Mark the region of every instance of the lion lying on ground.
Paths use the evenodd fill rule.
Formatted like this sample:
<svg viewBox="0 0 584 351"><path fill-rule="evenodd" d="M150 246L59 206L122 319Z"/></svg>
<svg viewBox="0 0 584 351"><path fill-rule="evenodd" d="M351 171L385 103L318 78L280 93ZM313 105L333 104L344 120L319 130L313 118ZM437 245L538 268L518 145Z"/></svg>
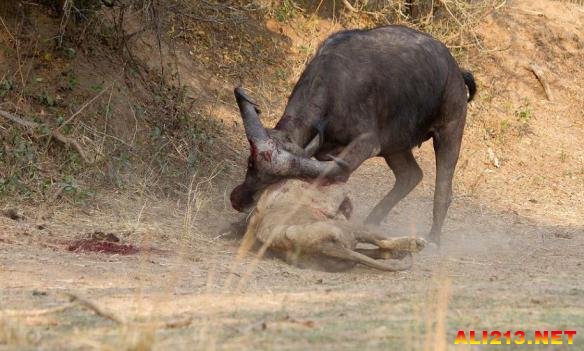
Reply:
<svg viewBox="0 0 584 351"><path fill-rule="evenodd" d="M412 264L412 253L422 250L426 242L422 239L407 237L390 238L370 228L349 223L352 210L348 189L345 184L319 185L296 179L288 179L269 186L260 197L250 219L245 236L247 242L258 240L270 250L291 264L304 268L311 268L329 271L340 271L350 269L358 263L381 270L396 271L408 269ZM375 249L357 249L357 243L365 243L375 245Z"/></svg>

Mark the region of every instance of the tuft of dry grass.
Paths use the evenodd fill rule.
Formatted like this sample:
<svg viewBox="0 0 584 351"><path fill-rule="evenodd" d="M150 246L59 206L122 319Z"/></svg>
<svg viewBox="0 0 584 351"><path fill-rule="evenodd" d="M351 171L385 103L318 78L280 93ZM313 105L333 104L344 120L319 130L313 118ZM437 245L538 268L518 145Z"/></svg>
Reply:
<svg viewBox="0 0 584 351"><path fill-rule="evenodd" d="M121 342L116 348L117 350L128 351L148 351L152 350L156 340L156 328L149 326L142 327L132 326L123 326L120 332L121 337Z"/></svg>
<svg viewBox="0 0 584 351"><path fill-rule="evenodd" d="M7 317L0 314L0 345L14 346L18 346L20 347L30 345L31 343L29 331L22 320L17 317Z"/></svg>
<svg viewBox="0 0 584 351"><path fill-rule="evenodd" d="M451 293L452 280L443 271L437 273L434 278L436 286L430 293L428 300L428 305L426 319L426 330L424 350L431 351L446 351L448 346L447 335L448 305Z"/></svg>

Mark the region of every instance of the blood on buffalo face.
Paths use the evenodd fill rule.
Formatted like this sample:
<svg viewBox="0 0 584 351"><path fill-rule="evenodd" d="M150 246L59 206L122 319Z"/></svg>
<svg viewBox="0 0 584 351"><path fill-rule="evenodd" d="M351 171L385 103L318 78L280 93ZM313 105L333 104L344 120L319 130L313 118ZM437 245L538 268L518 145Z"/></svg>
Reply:
<svg viewBox="0 0 584 351"><path fill-rule="evenodd" d="M242 118L246 135L250 145L250 154L245 181L233 190L230 196L232 207L238 211L243 212L249 210L254 203L254 197L270 185L283 178L298 178L315 179L326 176L333 177L346 173L346 168L338 164L338 161L318 161L311 158L322 142L321 137L316 136L314 141L310 141L305 147L295 151L270 136L270 131L263 126L259 118L259 109L244 92L242 88L237 87L234 92Z"/></svg>

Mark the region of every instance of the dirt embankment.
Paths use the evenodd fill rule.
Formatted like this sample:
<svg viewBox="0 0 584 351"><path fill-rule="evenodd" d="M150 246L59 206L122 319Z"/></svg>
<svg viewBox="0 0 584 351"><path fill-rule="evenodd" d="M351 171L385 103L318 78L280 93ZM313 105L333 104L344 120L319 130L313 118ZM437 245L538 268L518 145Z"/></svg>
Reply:
<svg viewBox="0 0 584 351"><path fill-rule="evenodd" d="M186 192L185 177L214 174L231 186L243 171L246 146L233 102L231 87L243 83L263 106L265 123L272 126L278 118L293 84L320 41L333 32L352 25L373 25L372 16L340 12L323 5L319 12L308 12L292 2L270 7L252 3L242 6L178 3L154 11L136 6L125 9L104 7L98 18L49 14L41 6L24 6L25 10L4 5L5 26L1 34L2 110L40 124L41 133L3 118L1 161L6 165L0 172L0 194L21 201L92 203L94 194L112 190L175 197ZM584 153L581 141L584 100L578 90L583 77L581 13L578 6L541 0L530 2L516 1L478 14L480 23L475 30L462 29L466 44L446 36L438 25L427 27L452 45L462 66L473 69L479 83L479 96L470 107L468 125L457 178L458 194L486 200L500 209L535 218L551 217L576 224L582 212ZM428 170L424 187L433 186L431 148L422 148L419 157ZM76 144L64 144L41 130L57 130ZM467 25L469 12L460 12L461 19L450 24ZM88 156L80 157L79 148ZM467 49L460 53L460 43Z"/></svg>
<svg viewBox="0 0 584 351"><path fill-rule="evenodd" d="M511 210L532 218L548 219L562 223L581 224L584 202L584 144L581 139L584 132L584 98L580 92L584 78L584 67L581 63L584 56L583 14L581 6L568 4L560 6L554 1L515 1L486 19L478 30L478 35L483 38L482 49L476 53L476 74L480 84L480 98L470 109L469 122L459 176L465 190L498 208Z"/></svg>

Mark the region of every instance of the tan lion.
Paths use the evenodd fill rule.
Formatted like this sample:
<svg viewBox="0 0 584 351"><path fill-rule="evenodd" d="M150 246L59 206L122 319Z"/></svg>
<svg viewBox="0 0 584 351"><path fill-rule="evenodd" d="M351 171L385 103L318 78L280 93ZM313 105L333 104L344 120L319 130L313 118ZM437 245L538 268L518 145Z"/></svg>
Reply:
<svg viewBox="0 0 584 351"><path fill-rule="evenodd" d="M347 186L343 184L319 185L296 179L288 179L269 186L261 195L251 216L245 235L247 243L258 240L288 263L304 268L311 268L329 271L340 271L350 269L358 263L374 268L387 271L396 271L408 269L412 264L412 254L421 251L426 243L423 239L408 237L391 238L373 229L350 223L352 207ZM375 245L375 249L357 249L357 243L365 243Z"/></svg>

